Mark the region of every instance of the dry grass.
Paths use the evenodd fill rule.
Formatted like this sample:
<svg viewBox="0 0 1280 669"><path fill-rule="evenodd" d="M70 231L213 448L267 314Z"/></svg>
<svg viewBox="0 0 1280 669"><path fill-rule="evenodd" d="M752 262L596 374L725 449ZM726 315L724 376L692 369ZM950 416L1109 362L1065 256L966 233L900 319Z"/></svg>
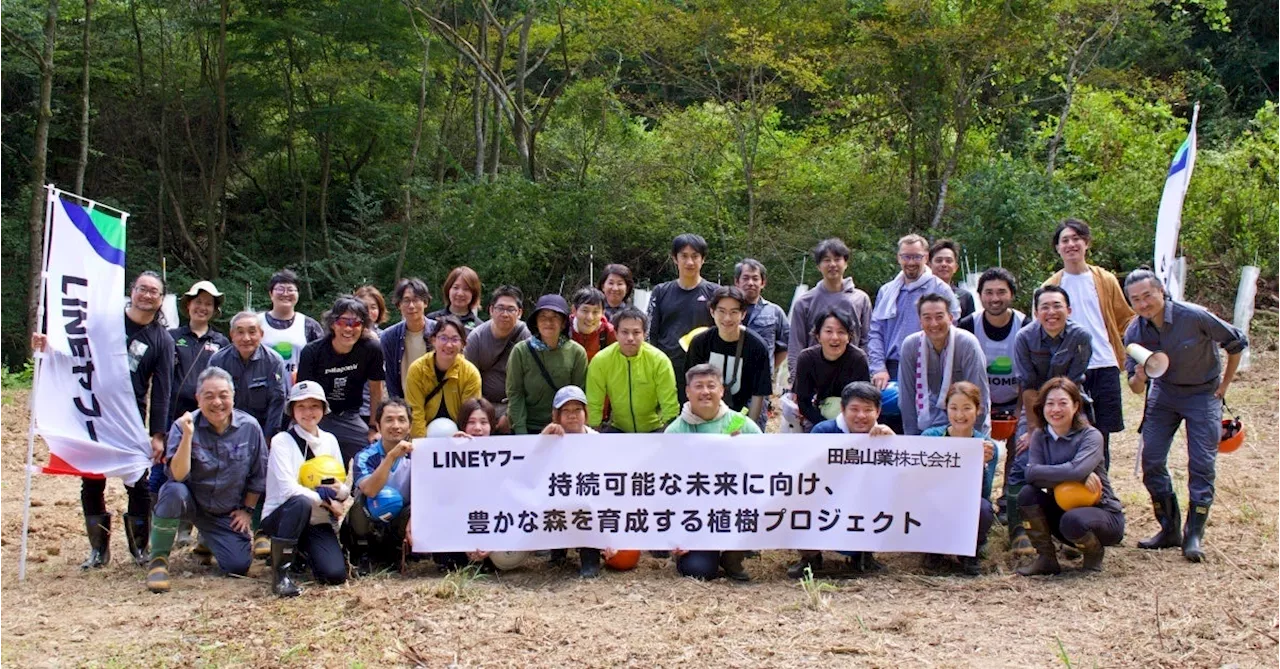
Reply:
<svg viewBox="0 0 1280 669"><path fill-rule="evenodd" d="M1218 461L1218 496L1207 535L1209 557L1205 564L1190 565L1175 551L1138 551L1135 542L1155 530L1146 495L1133 470L1134 434L1118 435L1112 476L1129 518L1125 546L1108 551L1103 575L1028 579L1015 576L998 526L984 576L974 579L927 575L915 555L882 555L887 572L816 593L828 603L818 606L783 573L792 552L770 552L747 563L756 581L748 585L678 579L668 561L645 557L638 569L586 583L540 563L486 580L444 580L424 563L411 565L409 576L382 575L340 587L309 586L302 597L283 602L267 595L267 573L259 563L245 580L216 577L184 551L173 559L174 592L162 597L145 592L141 570L125 562L123 536L114 540L115 561L108 569L82 575L76 568L86 548L78 505L78 480L39 476L35 483L28 583L16 583L25 447L26 397L4 398L2 475L3 613L1 662L14 666L681 666L1146 666L1275 666L1278 646L1277 591L1277 356L1263 341L1253 370L1239 379L1231 398L1251 430L1247 447ZM1170 462L1185 499L1185 447ZM123 489L113 481L107 503L117 512L125 508ZM1128 397L1125 414L1132 429L1140 415L1136 397Z"/></svg>

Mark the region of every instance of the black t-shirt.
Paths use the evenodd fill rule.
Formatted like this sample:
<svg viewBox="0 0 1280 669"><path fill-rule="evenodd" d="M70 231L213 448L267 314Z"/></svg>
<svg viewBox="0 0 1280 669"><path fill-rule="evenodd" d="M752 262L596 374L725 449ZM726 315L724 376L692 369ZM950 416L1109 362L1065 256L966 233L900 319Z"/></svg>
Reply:
<svg viewBox="0 0 1280 669"><path fill-rule="evenodd" d="M856 381L870 381L870 373L866 355L860 348L850 345L834 362L825 358L821 345L814 345L802 351L797 358L797 367L794 388L797 398L797 404L803 416L811 423L815 424L824 420L820 410L821 401L829 397L840 397L846 384Z"/></svg>
<svg viewBox="0 0 1280 669"><path fill-rule="evenodd" d="M146 325L140 325L129 318L125 312L124 319L128 360L133 388L140 416L145 420L150 434L163 434L168 432L173 369L175 362L175 347L173 338L159 322L158 316ZM147 410L148 390L150 388L150 414Z"/></svg>
<svg viewBox="0 0 1280 669"><path fill-rule="evenodd" d="M441 399L437 413L434 418L448 418L452 420L453 417L450 414L448 410L447 403L442 399ZM447 371L441 371L438 367L434 369L437 385L443 384L445 382L445 378Z"/></svg>
<svg viewBox="0 0 1280 669"><path fill-rule="evenodd" d="M983 312L976 312L962 318L958 324L960 328L976 335L975 327L977 320L981 319L985 335L989 341L1003 341L1009 337L1012 333L1014 319L1012 318L1003 326L995 327L988 323L983 316Z"/></svg>
<svg viewBox="0 0 1280 669"><path fill-rule="evenodd" d="M732 409L738 411L748 406L753 396L768 396L772 394L772 356L762 338L751 330L743 328L738 341L728 342L722 339L716 327L697 335L691 342L685 361L684 372L698 364L709 363L720 370L725 390L724 402ZM738 343L742 344L740 353Z"/></svg>
<svg viewBox="0 0 1280 669"><path fill-rule="evenodd" d="M364 387L368 381L383 381L385 377L383 350L375 338L362 337L346 355L335 352L330 338L326 337L307 344L301 352L297 372L297 381L311 380L319 383L324 389L332 412L359 411L362 405Z"/></svg>

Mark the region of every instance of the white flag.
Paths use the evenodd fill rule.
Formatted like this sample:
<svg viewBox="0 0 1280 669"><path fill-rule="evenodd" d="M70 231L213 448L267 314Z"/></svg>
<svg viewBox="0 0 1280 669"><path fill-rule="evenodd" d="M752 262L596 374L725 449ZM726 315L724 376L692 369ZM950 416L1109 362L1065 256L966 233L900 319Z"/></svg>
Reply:
<svg viewBox="0 0 1280 669"><path fill-rule="evenodd" d="M1154 271L1165 287L1167 294L1177 299L1182 299L1183 289L1179 275L1174 268L1184 200L1194 166L1196 154L1196 128L1199 107L1198 103L1194 109L1189 134L1174 156L1168 171L1158 213L1154 253Z"/></svg>
<svg viewBox="0 0 1280 669"><path fill-rule="evenodd" d="M35 393L34 414L38 430L50 447L50 473L87 473L136 480L151 464L150 443L133 394L124 327L124 249L125 227L123 218L90 206L85 208L51 190L47 201L49 233L46 266L45 326L48 342Z"/></svg>

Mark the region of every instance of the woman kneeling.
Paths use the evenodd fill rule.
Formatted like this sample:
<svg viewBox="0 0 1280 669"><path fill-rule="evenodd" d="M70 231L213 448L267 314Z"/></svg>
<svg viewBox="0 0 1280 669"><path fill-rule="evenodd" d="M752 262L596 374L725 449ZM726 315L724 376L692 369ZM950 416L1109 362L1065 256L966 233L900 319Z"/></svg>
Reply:
<svg viewBox="0 0 1280 669"><path fill-rule="evenodd" d="M1039 556L1031 564L1017 569L1018 573L1025 576L1060 573L1060 568L1053 542L1054 536L1077 547L1083 554L1083 568L1092 571L1101 571L1105 546L1118 545L1124 536L1124 518L1121 506L1110 485L1104 462L1102 434L1088 423L1082 411L1083 403L1079 389L1070 379L1059 377L1048 380L1040 389L1031 414L1038 428L1031 434L1026 471L1027 485L1017 497L1026 533ZM1059 503L1066 498L1062 489L1056 497L1054 489L1065 484L1065 488L1084 486L1091 499L1073 503Z"/></svg>
<svg viewBox="0 0 1280 669"><path fill-rule="evenodd" d="M334 585L346 582L347 564L335 528L344 511L343 503L349 495L338 442L332 434L319 428L319 423L329 409L323 388L314 381L303 381L292 387L285 413L293 419L294 425L274 437L271 442L262 529L271 537L272 591L282 597L299 595L301 590L288 574L300 550L304 551L317 581Z"/></svg>

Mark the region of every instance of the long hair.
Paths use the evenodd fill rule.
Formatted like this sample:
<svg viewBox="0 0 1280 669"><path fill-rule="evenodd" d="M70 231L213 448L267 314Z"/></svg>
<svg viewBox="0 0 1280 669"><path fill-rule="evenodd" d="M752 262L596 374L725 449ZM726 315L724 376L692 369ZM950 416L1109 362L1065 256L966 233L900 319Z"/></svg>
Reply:
<svg viewBox="0 0 1280 669"><path fill-rule="evenodd" d="M372 330L373 322L366 306L362 300L352 295L341 295L335 301L331 309L325 312L322 317L322 321L325 332L325 340L331 340L334 336L333 327L338 319L348 312L352 312L361 320L363 325L361 337L374 340L375 336Z"/></svg>

